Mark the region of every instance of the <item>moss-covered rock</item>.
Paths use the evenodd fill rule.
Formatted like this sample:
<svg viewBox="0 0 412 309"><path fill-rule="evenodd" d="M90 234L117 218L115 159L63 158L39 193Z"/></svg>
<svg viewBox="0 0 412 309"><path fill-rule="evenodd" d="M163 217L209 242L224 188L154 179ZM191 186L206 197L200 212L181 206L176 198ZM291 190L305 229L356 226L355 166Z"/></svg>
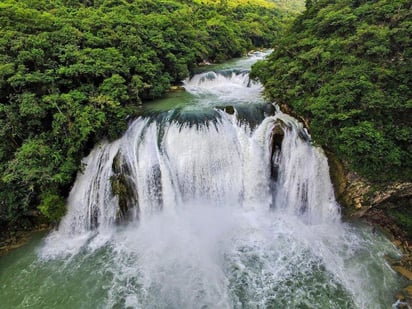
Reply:
<svg viewBox="0 0 412 309"><path fill-rule="evenodd" d="M113 160L112 166L113 174L111 178L110 177L112 192L113 195L117 196L119 209L118 208L117 219L118 223L127 221L131 219L131 209L134 208L138 209L138 197L134 182L133 181L130 176L130 169L127 163L124 161L120 152L118 152Z"/></svg>

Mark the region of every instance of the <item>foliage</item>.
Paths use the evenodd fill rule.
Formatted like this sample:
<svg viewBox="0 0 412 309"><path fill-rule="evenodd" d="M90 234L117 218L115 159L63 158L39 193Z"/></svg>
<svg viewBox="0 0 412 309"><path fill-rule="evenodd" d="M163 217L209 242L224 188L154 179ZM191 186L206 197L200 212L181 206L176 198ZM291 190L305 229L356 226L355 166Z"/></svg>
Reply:
<svg viewBox="0 0 412 309"><path fill-rule="evenodd" d="M274 52L267 61L256 64L252 73L260 79L265 86L265 94L276 102L289 104L297 113L309 119L312 136L316 142L336 153L340 159L349 162L354 169L370 179L384 181L399 179L411 180L412 171L412 21L411 1L403 0L390 1L384 0L371 1L347 0L339 1L319 0L306 2L307 10L295 20L282 39L276 44Z"/></svg>
<svg viewBox="0 0 412 309"><path fill-rule="evenodd" d="M305 0L297 0L293 1L287 0L252 0L254 1L248 0L194 0L195 3L201 4L216 5L216 6L233 8L234 7L243 6L252 3L259 6L269 8L275 8L273 7L279 8L285 11L297 12L301 12L304 8L305 4Z"/></svg>
<svg viewBox="0 0 412 309"><path fill-rule="evenodd" d="M390 218L392 218L402 229L402 230L406 232L406 236L410 239L412 239L412 211L407 202L405 205L400 204L402 205L400 207L387 209L387 212Z"/></svg>
<svg viewBox="0 0 412 309"><path fill-rule="evenodd" d="M127 120L139 113L139 106L143 101L164 95L171 85L182 80L203 60L218 61L241 55L251 48L271 46L282 26L283 13L263 0L256 4L251 1L230 1L230 6L203 4L196 1L158 0L137 0L133 1L101 0L78 1L74 0L5 0L0 3L0 139L0 223L4 227L32 214L38 204L41 212L51 220L57 220L64 212L64 200L81 166L81 160L97 140L117 138L126 128Z"/></svg>

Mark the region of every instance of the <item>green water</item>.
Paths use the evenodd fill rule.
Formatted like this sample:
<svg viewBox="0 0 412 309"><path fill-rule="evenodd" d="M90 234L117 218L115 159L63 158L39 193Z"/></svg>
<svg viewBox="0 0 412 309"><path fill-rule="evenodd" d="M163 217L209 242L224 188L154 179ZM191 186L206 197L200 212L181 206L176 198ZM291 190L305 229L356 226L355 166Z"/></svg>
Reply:
<svg viewBox="0 0 412 309"><path fill-rule="evenodd" d="M183 301L184 296L177 286L168 291L180 295L177 301L173 295L167 295L161 285L170 280L172 285L183 284L180 279L190 280L186 272L198 272L193 267L203 267L210 262L188 262L185 255L177 254L172 249L158 248L159 244L140 237L153 227L150 222L140 233L134 226L118 231L118 235L99 248L85 247L76 255L54 259L41 259L38 254L43 246L44 233L35 234L28 244L0 258L0 290L1 308L51 308L193 308L188 303L196 304L190 300ZM259 232L246 228L248 235L236 236L237 244L220 257L221 261L211 262L220 264L227 279L221 288L227 289L230 306L236 308L387 308L394 302L393 295L405 282L396 276L392 276L389 266L381 265L383 254L398 254L384 236L371 231L370 227L362 225L352 227L341 237L348 237L348 241L340 243L336 253L342 256L348 277L359 278L354 284L358 289L363 277L374 278L369 281L383 286L363 286L364 290L357 291L365 302L363 306L356 305L350 292L340 281L336 274L330 271L322 258L317 257L300 236L292 236L289 231L299 234L291 225L270 215L273 222L272 227L261 225L268 231L273 228L274 238L269 242L263 239ZM224 296L216 298L205 295L204 282L200 281L196 287L196 280L190 283L189 291L199 298L200 308L227 308L227 303L217 304ZM161 237L176 247L183 246L190 256L198 249L203 237L198 238L198 245L184 240L185 235L176 243L174 234L182 230L164 229L170 233ZM151 256L149 262L138 250L148 250L152 245L162 257ZM146 275L163 278L145 288ZM180 219L167 217L167 221L175 226L182 226ZM236 217L242 224L241 229L235 228L240 234L247 223L240 217ZM218 222L224 213L217 213L211 217ZM353 245L358 236L364 239L360 245ZM191 238L198 230L190 230ZM204 296L211 301L206 306ZM119 246L119 238L124 245ZM183 220L189 219L183 215ZM170 256L165 255L169 250ZM334 239L338 242L339 236Z"/></svg>
<svg viewBox="0 0 412 309"><path fill-rule="evenodd" d="M11 252L7 255L0 258L0 289L1 308L93 308L96 299L104 298L106 288L99 284L106 281L111 276L102 272L101 265L105 260L96 259L94 263L85 264L81 262L82 257L80 256L71 260L58 260L45 262L38 258L37 251L41 245L44 234L34 234L29 244ZM99 257L99 252L95 254Z"/></svg>
<svg viewBox="0 0 412 309"><path fill-rule="evenodd" d="M168 93L167 97L165 98L149 102L143 105L143 108L146 113L155 112L163 112L168 111L175 108L182 108L190 106L193 102L191 101L193 97L191 94L183 90Z"/></svg>

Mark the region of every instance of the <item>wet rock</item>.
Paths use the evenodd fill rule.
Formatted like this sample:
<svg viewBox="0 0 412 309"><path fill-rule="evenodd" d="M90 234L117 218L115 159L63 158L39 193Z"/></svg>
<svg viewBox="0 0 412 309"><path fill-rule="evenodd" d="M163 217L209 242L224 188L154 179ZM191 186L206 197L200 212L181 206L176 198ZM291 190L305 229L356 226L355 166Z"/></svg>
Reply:
<svg viewBox="0 0 412 309"><path fill-rule="evenodd" d="M225 112L228 114L233 115L235 112L235 108L232 106L217 106L216 108Z"/></svg>
<svg viewBox="0 0 412 309"><path fill-rule="evenodd" d="M412 271L409 270L402 266L393 266L393 269L397 271L400 274L409 280L412 280Z"/></svg>
<svg viewBox="0 0 412 309"><path fill-rule="evenodd" d="M269 103L264 105L263 110L265 114L265 115L270 116L271 116L275 115L276 111L276 109L274 105Z"/></svg>
<svg viewBox="0 0 412 309"><path fill-rule="evenodd" d="M185 91L185 88L183 86L175 85L173 87L172 85L169 89L170 92L174 92Z"/></svg>
<svg viewBox="0 0 412 309"><path fill-rule="evenodd" d="M375 192L372 198L371 199L371 204L376 205L378 205L391 200L407 199L411 204L409 205L412 205L412 183L396 183L389 186L384 190Z"/></svg>
<svg viewBox="0 0 412 309"><path fill-rule="evenodd" d="M362 204L363 198L360 196L358 196L354 198L354 206L356 209L360 209L362 208Z"/></svg>
<svg viewBox="0 0 412 309"><path fill-rule="evenodd" d="M275 124L275 125L272 131L271 144L273 149L277 148L280 149L284 138L284 133L285 125L283 122L279 121Z"/></svg>
<svg viewBox="0 0 412 309"><path fill-rule="evenodd" d="M279 165L277 161L277 158L281 150L282 143L284 138L284 131L286 126L283 122L279 120L275 125L272 131L271 138L271 166L270 164L271 170L270 169L271 174L271 178L275 183L277 179L279 171Z"/></svg>
<svg viewBox="0 0 412 309"><path fill-rule="evenodd" d="M235 113L235 110L233 106L226 106L225 108L224 106L224 111L229 114L232 115Z"/></svg>
<svg viewBox="0 0 412 309"><path fill-rule="evenodd" d="M332 153L328 151L325 151L326 156L327 156L329 168L330 168L330 172L331 180L334 185L334 189L335 195L338 201L342 198L348 183L345 172L345 169L342 162Z"/></svg>
<svg viewBox="0 0 412 309"><path fill-rule="evenodd" d="M52 227L48 224L40 224L32 227L31 226L31 230L17 231L1 231L0 236L0 256L6 254L12 250L16 249L28 243L33 233L48 230Z"/></svg>
<svg viewBox="0 0 412 309"><path fill-rule="evenodd" d="M137 192L135 189L134 183L130 176L130 169L126 162L125 163L120 152L118 152L113 160L112 166L113 174L110 180L111 182L112 194L118 197L118 202L119 210L117 214L117 219L118 223L125 222L131 219L131 209L138 206Z"/></svg>
<svg viewBox="0 0 412 309"><path fill-rule="evenodd" d="M408 182L397 182L382 184L369 182L355 173L350 171L346 163L339 161L333 154L327 153L331 177L335 190L336 197L342 208L342 212L344 220L350 220L354 218L361 218L365 219L375 227L379 227L386 236L401 250L402 254L401 258L395 262L390 263L394 269L412 281L412 246L408 244L412 242L412 183Z"/></svg>
<svg viewBox="0 0 412 309"><path fill-rule="evenodd" d="M297 119L302 123L303 123L305 128L309 129L309 127L310 119L303 118L302 116L296 113L292 110L288 104L283 104L282 103L278 104L279 107L282 112L292 116Z"/></svg>
<svg viewBox="0 0 412 309"><path fill-rule="evenodd" d="M400 240L396 239L391 242L397 247L399 247L403 244L402 243Z"/></svg>
<svg viewBox="0 0 412 309"><path fill-rule="evenodd" d="M409 301L412 300L412 285L407 286L404 290L403 290L406 295L406 297Z"/></svg>
<svg viewBox="0 0 412 309"><path fill-rule="evenodd" d="M370 203L364 199L368 195L371 188L371 184L361 177L355 173L351 172L347 175L347 186L344 191L342 197L343 203L350 207L352 207L359 211L362 207L369 208Z"/></svg>

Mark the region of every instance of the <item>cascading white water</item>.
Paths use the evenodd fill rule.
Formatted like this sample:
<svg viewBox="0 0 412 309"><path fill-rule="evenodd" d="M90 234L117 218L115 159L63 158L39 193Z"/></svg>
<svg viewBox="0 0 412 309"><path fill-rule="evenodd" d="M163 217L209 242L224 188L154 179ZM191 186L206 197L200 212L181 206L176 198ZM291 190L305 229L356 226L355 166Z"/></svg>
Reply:
<svg viewBox="0 0 412 309"><path fill-rule="evenodd" d="M95 148L85 160L85 170L78 178L68 200L69 208L58 229L49 235L39 253L45 265L59 264L51 280L65 286L64 275L83 277L85 271L94 278L93 283L86 279L70 290L79 292L86 290L84 298L64 299L66 307L109 308L383 308L390 303L389 295L398 280L382 257L387 252L395 253L392 245L382 237L361 226L351 226L340 222L339 207L335 202L326 159L321 149L312 146L308 135L295 119L280 112L266 116L257 126L251 125L236 113L230 115L220 110L213 111L214 118L202 117L204 109L199 110L195 121L187 121L197 108L191 105L177 116L172 112L155 117L141 117L133 122L123 137L114 143L103 143ZM236 105L252 100L261 103L260 85L250 83L244 71L226 73L211 72L198 75L185 82L185 86L194 96L195 104L216 106L220 103ZM121 165L120 170L132 186L135 204L129 211L129 220L119 224L119 197L112 194L111 181L118 174L114 165ZM280 124L284 133L279 151L273 151L273 129ZM276 164L276 177L270 174Z"/></svg>
<svg viewBox="0 0 412 309"><path fill-rule="evenodd" d="M275 188L275 206L283 211L297 215L307 223L314 224L322 222L326 220L330 222L335 222L340 220L340 215L339 208L336 204L332 185L329 175L329 169L326 158L321 149L312 147L310 143L299 137L299 132L304 132L302 128L296 129L302 126L293 118L283 114L281 118L290 127L284 131L285 136L281 147L281 151L273 158L279 166L279 177L277 185Z"/></svg>
<svg viewBox="0 0 412 309"><path fill-rule="evenodd" d="M104 143L98 146L85 161L86 169L79 177L69 197L69 209L56 234L64 237L80 235L98 226L105 230L116 223L116 218L119 212L118 198L112 193L110 180L114 173L112 167L115 156L119 153L129 167L128 176L132 179L137 195L136 211L133 218L142 220L160 211L175 211L175 207L184 207L188 204L204 204L216 207L268 208L273 194L270 190L270 149L271 133L275 124L278 119L288 122L279 160L279 180L276 186L275 207L297 215L311 223L322 222L326 220L337 220L339 211L333 196L333 190L329 178L326 159L320 152L298 136L299 122L280 112L268 118L253 132L246 126L238 123L236 116L219 111L220 119L195 127L177 122L163 123L151 122L144 118L137 119L121 140L111 144Z"/></svg>
<svg viewBox="0 0 412 309"><path fill-rule="evenodd" d="M199 102L202 103L206 102L209 107L212 100L219 104L236 101L237 103L244 102L250 102L255 103L262 89L262 85L255 81L250 80L248 70L240 69L236 70L230 69L219 72L211 71L196 75L183 81L184 86L187 91L204 100Z"/></svg>
<svg viewBox="0 0 412 309"><path fill-rule="evenodd" d="M104 267L114 275L107 302L110 307L123 302L133 307L156 307L191 308L197 303L220 308L268 306L268 304L294 306L305 303L310 307L318 302L323 304L328 293L336 293L339 297L328 301L335 306L368 308L374 299L364 295L362 289L370 284L368 277L360 276L358 272L368 272L367 268L356 264L357 252L373 250L372 244L358 236L339 222L339 211L333 196L326 160L321 151L299 137L300 128L297 121L282 113L267 118L254 130L238 123L236 116L220 112L220 119L196 127L174 122L163 124L143 118L137 119L122 139L112 144L105 143L96 148L85 161L88 165L71 192L69 210L58 231L49 236L47 245L41 252L47 258L79 254L83 250L93 252L108 245L112 248L113 261ZM120 229L116 228L117 201L109 188L113 159L119 151L130 167L130 174L137 188L139 215L134 211L136 225L132 223ZM277 158L279 173L274 193L270 191L270 144L273 128L279 120L286 124L280 153ZM293 293L303 293L310 290L308 295L294 295L297 299L287 300ZM93 233L91 221L95 220L99 227ZM300 281L306 282L299 289L293 286Z"/></svg>

